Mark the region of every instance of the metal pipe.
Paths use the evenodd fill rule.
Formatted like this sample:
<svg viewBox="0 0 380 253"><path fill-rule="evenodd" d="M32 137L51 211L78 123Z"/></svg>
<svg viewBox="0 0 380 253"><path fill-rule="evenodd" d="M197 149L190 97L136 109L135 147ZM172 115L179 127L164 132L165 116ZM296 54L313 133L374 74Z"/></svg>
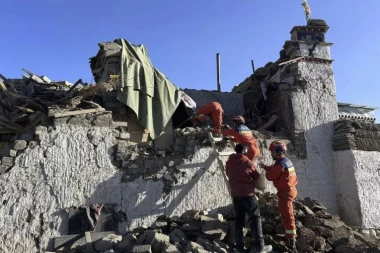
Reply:
<svg viewBox="0 0 380 253"><path fill-rule="evenodd" d="M217 66L217 89L220 93L221 90L220 77L220 54L218 53L216 54Z"/></svg>
<svg viewBox="0 0 380 253"><path fill-rule="evenodd" d="M254 61L252 60L251 61L252 69L253 71L253 75L255 72Z"/></svg>

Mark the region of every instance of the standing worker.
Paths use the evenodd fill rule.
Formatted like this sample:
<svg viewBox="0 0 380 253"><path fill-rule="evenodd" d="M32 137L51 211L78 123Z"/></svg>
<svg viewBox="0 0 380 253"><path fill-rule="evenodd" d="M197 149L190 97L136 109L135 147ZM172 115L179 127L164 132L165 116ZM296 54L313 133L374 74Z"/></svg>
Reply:
<svg viewBox="0 0 380 253"><path fill-rule="evenodd" d="M196 112L196 114L193 121L194 127L198 122L203 123L206 115L212 119L214 126L214 133L216 134L220 134L221 132L221 128L223 120L223 110L221 104L217 102L211 102L201 106Z"/></svg>
<svg viewBox="0 0 380 253"><path fill-rule="evenodd" d="M245 124L245 119L241 116L237 116L231 120L234 122L234 129L224 129L221 131L223 135L228 136L232 136L232 141L240 143L247 146L248 150L247 154L245 155L252 161L254 161L260 154L260 150L257 145L257 142L253 135L251 131Z"/></svg>
<svg viewBox="0 0 380 253"><path fill-rule="evenodd" d="M293 207L293 202L297 195L297 191L296 187L298 180L293 163L284 155L287 149L286 144L280 141L275 141L271 143L269 149L272 157L275 161L274 165L270 166L263 166L266 172L266 176L267 180L272 181L278 192L277 194L278 198L278 209L280 213L282 222L284 226L285 230L285 237L287 238L287 242L288 246L293 252L297 252L296 245L296 228Z"/></svg>
<svg viewBox="0 0 380 253"><path fill-rule="evenodd" d="M252 252L264 252L272 250L272 246L265 246L263 237L261 219L259 205L255 195L255 189L254 182L259 176L255 166L251 160L245 155L247 148L241 144L237 144L235 147L236 154L231 154L226 164L226 173L229 180L229 183L233 200L236 219L235 226L235 234L236 250L241 253L244 253L243 228L245 224L245 213L249 215L251 222L251 228L253 244L253 248Z"/></svg>

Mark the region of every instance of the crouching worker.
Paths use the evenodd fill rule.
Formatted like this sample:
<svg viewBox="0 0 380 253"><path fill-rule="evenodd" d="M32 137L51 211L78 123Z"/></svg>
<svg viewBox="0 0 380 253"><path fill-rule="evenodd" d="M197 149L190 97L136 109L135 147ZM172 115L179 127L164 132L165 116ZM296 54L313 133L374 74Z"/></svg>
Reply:
<svg viewBox="0 0 380 253"><path fill-rule="evenodd" d="M298 179L296 175L295 169L292 163L289 159L285 157L285 153L287 149L286 144L280 141L275 141L271 143L269 149L272 157L275 161L274 165L270 166L265 166L266 176L267 180L272 181L278 192L277 194L278 198L278 209L281 216L281 219L285 229L285 234L287 241L288 246L293 252L297 252L296 247L296 228L293 207L293 202L297 195L297 191L295 186L297 185Z"/></svg>
<svg viewBox="0 0 380 253"><path fill-rule="evenodd" d="M217 102L211 102L203 105L197 110L193 119L193 125L195 126L200 123L203 123L205 119L205 115L206 116L210 117L213 122L214 126L214 133L216 134L220 134L221 132L221 128L223 120L223 110L221 104Z"/></svg>
<svg viewBox="0 0 380 253"><path fill-rule="evenodd" d="M232 119L233 123L234 124L233 129L222 129L222 134L225 136L232 136L231 141L237 142L247 146L248 150L246 156L252 161L254 161L259 155L260 157L260 150L258 146L257 147L257 142L253 135L251 130L245 125L245 119L241 116L236 116L236 117Z"/></svg>
<svg viewBox="0 0 380 253"><path fill-rule="evenodd" d="M229 158L226 164L226 172L231 190L231 196L232 194L236 219L235 226L235 234L236 250L242 253L244 252L243 229L245 222L245 218L246 212L249 216L251 221L251 226L253 245L253 250L250 252L264 252L272 250L272 246L265 246L263 237L261 220L259 206L258 202L255 196L255 188L254 181L260 176L253 162L245 155L247 151L247 147L241 144L237 144L235 148L236 154L232 154Z"/></svg>

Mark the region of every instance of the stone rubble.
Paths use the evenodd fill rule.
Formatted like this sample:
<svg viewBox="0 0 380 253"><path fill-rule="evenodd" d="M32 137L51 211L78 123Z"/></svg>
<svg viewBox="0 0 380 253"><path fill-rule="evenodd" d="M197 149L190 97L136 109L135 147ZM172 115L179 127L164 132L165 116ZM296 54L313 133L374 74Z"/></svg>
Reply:
<svg viewBox="0 0 380 253"><path fill-rule="evenodd" d="M0 141L3 142L11 140L15 137L21 139L25 139L25 134L35 126L47 122L49 117L58 120L64 117L76 115L84 116L88 113L105 112L104 108L98 104L96 96L103 92L108 92L115 89L115 84L111 83L105 83L89 86L80 79L74 84L66 82L52 81L45 76L39 76L25 69L22 70L29 75L23 75L22 79L8 79L0 74ZM20 143L15 150L21 150L26 148L24 143ZM73 121L77 120L81 117L73 119ZM127 137L124 133L123 138ZM94 125L98 125L96 121Z"/></svg>
<svg viewBox="0 0 380 253"><path fill-rule="evenodd" d="M192 252L205 253L209 252L226 253L233 252L234 234L234 212L223 213L210 213L206 211L189 210L180 217L170 217L160 216L151 228L137 228L123 236L109 235L101 240L93 243L93 249L97 252L140 253L183 253ZM320 253L324 252L335 253L367 252L380 253L380 238L371 237L362 234L344 224L338 217L330 215L322 204L309 198L294 201L295 214L298 234L297 243L298 252L311 252ZM277 196L269 193L262 194L258 193L265 243L273 246L273 252L291 252L285 245L284 230L277 209ZM249 221L247 220L244 230L246 249L250 249L250 240L251 232L249 228ZM76 247L75 252L87 252L83 247Z"/></svg>

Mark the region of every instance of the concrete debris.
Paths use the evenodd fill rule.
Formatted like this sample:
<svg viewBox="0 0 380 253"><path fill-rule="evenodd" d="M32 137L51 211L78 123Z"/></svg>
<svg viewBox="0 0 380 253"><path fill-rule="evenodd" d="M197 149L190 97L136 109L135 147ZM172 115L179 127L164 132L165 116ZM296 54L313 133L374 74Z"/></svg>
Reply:
<svg viewBox="0 0 380 253"><path fill-rule="evenodd" d="M101 252L113 249L118 243L122 241L122 236L118 235L111 234L104 238L94 243L94 249L97 251Z"/></svg>
<svg viewBox="0 0 380 253"><path fill-rule="evenodd" d="M137 245L133 247L132 252L133 253L152 253L151 249L151 245Z"/></svg>
<svg viewBox="0 0 380 253"><path fill-rule="evenodd" d="M234 212L221 214L209 214L205 211L189 210L180 217L159 217L151 228L139 228L123 236L109 235L105 238L94 243L94 249L98 252L105 252L112 249L119 253L129 252L136 253L145 252L160 253L211 252L227 253L233 252L234 236ZM380 239L373 238L359 233L347 226L337 217L330 215L322 204L309 198L294 201L295 214L297 225L297 246L298 252L373 252L380 253ZM284 231L278 212L275 212L278 198L273 193L258 194L261 213L265 243L273 246L273 252L290 252L285 245ZM247 221L244 232L246 247L249 251L251 243L250 237L251 233L249 223Z"/></svg>

